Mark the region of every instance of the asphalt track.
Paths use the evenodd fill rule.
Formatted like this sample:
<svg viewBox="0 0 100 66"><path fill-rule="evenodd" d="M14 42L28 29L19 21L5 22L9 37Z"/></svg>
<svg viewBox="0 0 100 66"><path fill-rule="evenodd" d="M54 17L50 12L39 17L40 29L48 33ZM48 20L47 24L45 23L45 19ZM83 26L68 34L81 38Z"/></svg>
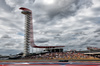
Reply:
<svg viewBox="0 0 100 66"><path fill-rule="evenodd" d="M87 62L89 63L85 62L84 63L82 62L2 62L1 61L0 66L100 66L100 63L93 63L89 62L91 63Z"/></svg>

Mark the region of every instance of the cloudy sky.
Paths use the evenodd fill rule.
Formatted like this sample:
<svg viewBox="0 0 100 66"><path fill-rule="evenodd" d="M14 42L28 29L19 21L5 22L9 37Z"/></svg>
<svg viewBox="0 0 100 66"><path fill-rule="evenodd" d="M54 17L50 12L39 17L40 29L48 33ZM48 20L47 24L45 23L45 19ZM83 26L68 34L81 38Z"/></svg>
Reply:
<svg viewBox="0 0 100 66"><path fill-rule="evenodd" d="M53 45L53 46L58 45L63 45L67 46L63 49L68 50L72 49L81 50L79 49L86 50L87 45L88 46L99 47L100 45L100 7L100 0L0 0L0 54L6 55L9 54L15 54L23 51L24 47L24 29L25 17L22 13L21 15L21 10L18 9L21 7L25 7L31 9L33 13L33 20L34 32L34 36L35 44L39 46L40 45L48 46ZM34 53L36 50L34 47L33 49ZM37 49L38 52L41 49ZM32 51L32 46L31 49L30 51Z"/></svg>

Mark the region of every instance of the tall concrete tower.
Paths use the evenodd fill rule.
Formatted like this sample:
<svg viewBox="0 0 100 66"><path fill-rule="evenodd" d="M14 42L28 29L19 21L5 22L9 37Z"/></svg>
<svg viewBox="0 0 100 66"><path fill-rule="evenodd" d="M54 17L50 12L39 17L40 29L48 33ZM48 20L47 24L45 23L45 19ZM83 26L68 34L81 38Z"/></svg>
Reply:
<svg viewBox="0 0 100 66"><path fill-rule="evenodd" d="M24 9L21 13L25 15L25 38L24 42L25 40L24 45L24 52L23 56L27 56L29 54L29 50L30 40L29 36L30 38L30 22L32 21L30 21L32 17L31 16L31 12L27 10L24 11Z"/></svg>
<svg viewBox="0 0 100 66"><path fill-rule="evenodd" d="M20 9L22 10L22 14L26 15L25 16L25 46L24 44L25 48L24 46L24 52L23 56L27 56L29 53L29 46L36 48L53 48L62 47L66 47L64 46L39 46L35 45L34 41L33 30L32 16L32 11L31 10L27 8L21 7Z"/></svg>

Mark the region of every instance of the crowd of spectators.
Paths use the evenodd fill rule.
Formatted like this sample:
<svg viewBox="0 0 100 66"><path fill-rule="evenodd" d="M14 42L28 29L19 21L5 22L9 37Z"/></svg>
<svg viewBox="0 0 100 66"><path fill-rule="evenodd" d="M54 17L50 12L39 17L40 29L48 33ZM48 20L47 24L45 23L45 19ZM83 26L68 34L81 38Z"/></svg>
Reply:
<svg viewBox="0 0 100 66"><path fill-rule="evenodd" d="M98 59L98 58L87 55L81 54L83 53L71 52L50 52L52 53L39 54L31 56L24 57L23 59L60 59L58 60L65 59L69 59L67 60L72 59Z"/></svg>

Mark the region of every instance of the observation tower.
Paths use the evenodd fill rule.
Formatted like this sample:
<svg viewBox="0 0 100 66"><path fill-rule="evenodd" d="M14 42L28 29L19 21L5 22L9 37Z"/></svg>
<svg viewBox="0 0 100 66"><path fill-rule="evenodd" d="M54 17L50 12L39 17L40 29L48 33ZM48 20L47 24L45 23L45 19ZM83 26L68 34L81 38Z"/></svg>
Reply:
<svg viewBox="0 0 100 66"><path fill-rule="evenodd" d="M33 35L33 29L32 16L32 11L31 10L27 8L21 7L20 9L23 11L21 13L25 15L25 41L24 48L24 52L23 56L27 56L29 53L29 45L31 45L31 47L38 48L47 48L45 49L53 48L66 47L64 46L39 46L35 45Z"/></svg>

